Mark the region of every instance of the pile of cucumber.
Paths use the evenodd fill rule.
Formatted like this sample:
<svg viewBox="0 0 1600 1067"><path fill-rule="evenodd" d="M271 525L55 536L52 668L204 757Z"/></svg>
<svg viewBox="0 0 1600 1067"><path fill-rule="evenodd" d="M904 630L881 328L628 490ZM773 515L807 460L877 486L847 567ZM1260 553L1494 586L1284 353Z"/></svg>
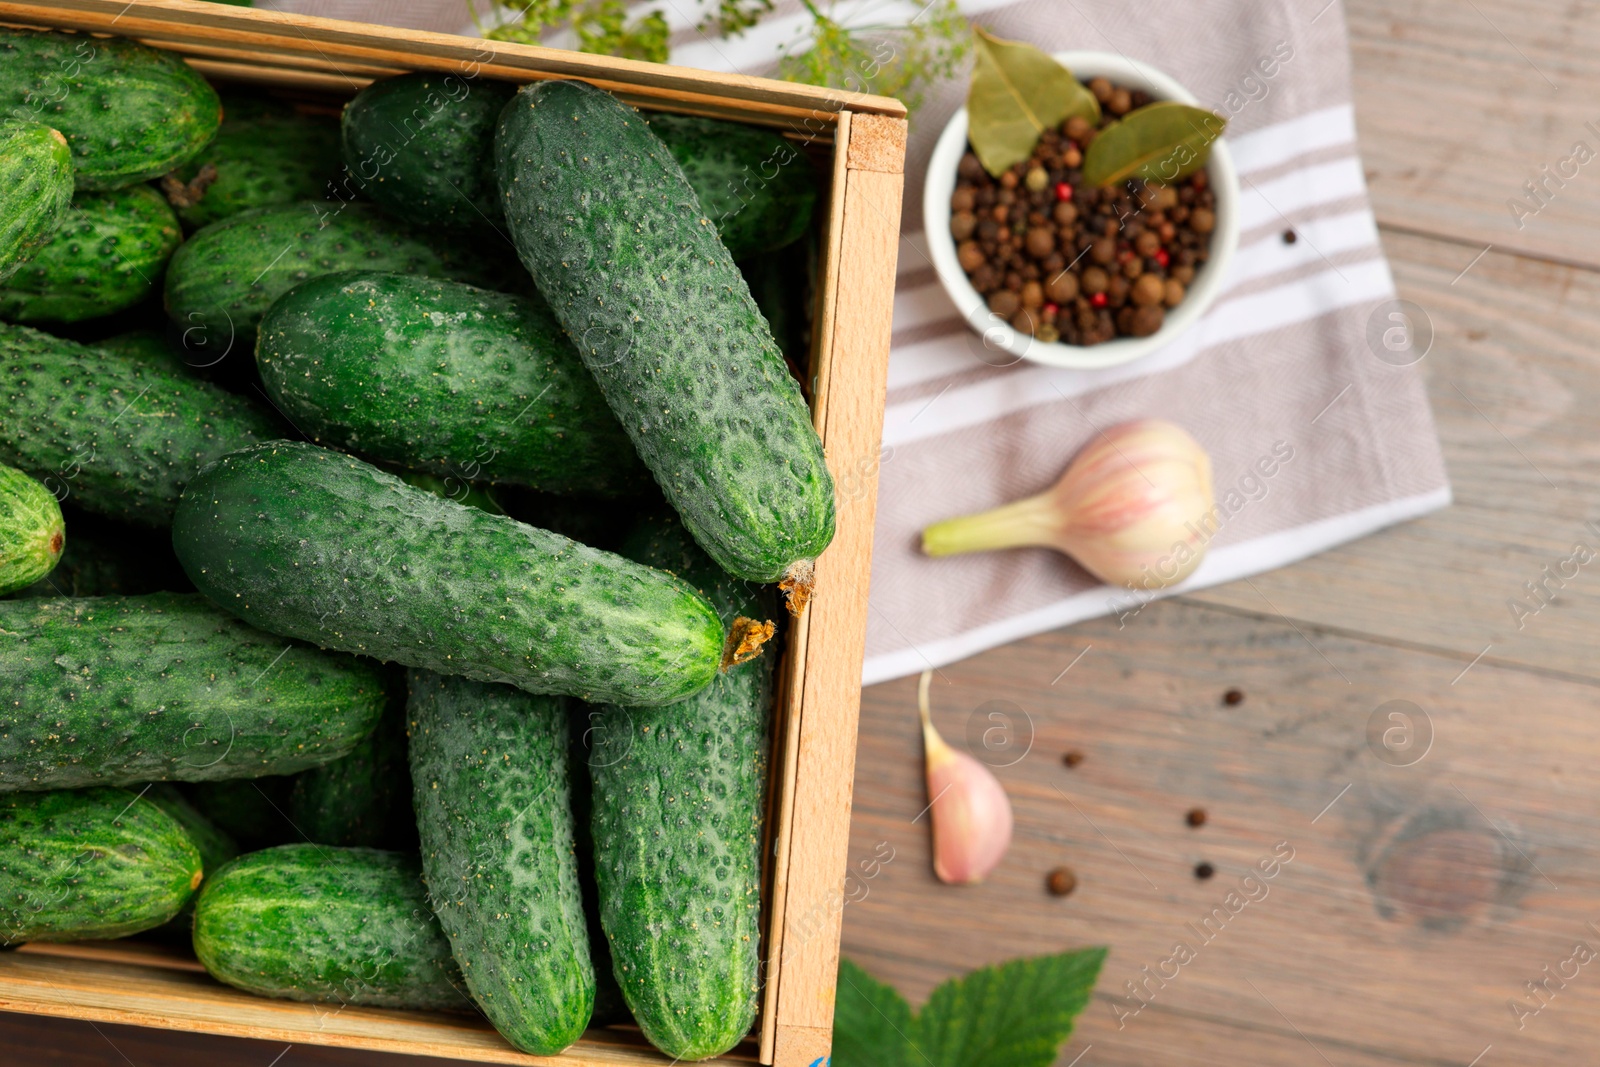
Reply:
<svg viewBox="0 0 1600 1067"><path fill-rule="evenodd" d="M503 85L458 75L406 74L367 87L342 110L211 85L173 54L121 39L0 29L0 945L136 935L188 939L211 976L266 997L482 1013L518 1050L551 1055L595 1025L631 1022L673 1059L714 1057L747 1036L758 1006L763 837L776 622L811 596L812 564L834 534L834 489L789 359L804 348L805 266L816 182L810 161L777 134L708 119L647 116L583 82Z"/></svg>

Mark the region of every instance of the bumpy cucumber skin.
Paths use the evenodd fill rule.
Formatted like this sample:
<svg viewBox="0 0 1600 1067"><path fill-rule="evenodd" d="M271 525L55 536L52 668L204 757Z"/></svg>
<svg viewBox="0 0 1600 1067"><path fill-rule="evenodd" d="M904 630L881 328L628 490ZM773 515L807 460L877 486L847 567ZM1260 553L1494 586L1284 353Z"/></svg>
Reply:
<svg viewBox="0 0 1600 1067"><path fill-rule="evenodd" d="M260 323L256 360L267 392L298 429L320 442L457 481L511 482L561 492L620 493L647 483L648 476L572 345L542 301L424 277L365 272L336 274L307 281L274 303Z"/></svg>
<svg viewBox="0 0 1600 1067"><path fill-rule="evenodd" d="M337 125L328 119L301 114L275 102L223 97L225 116L216 138L200 154L172 173L183 184L193 183L206 163L214 167L216 176L195 201L179 195L173 205L185 228L191 231L243 211L325 196L340 170L339 133Z"/></svg>
<svg viewBox="0 0 1600 1067"><path fill-rule="evenodd" d="M40 123L0 120L0 283L4 282L48 240L64 219L72 198L73 182L70 151L62 134Z"/></svg>
<svg viewBox="0 0 1600 1067"><path fill-rule="evenodd" d="M397 695L373 732L344 757L296 775L285 807L293 827L310 842L339 846L358 846L414 851L417 843L415 820L411 804L407 753L404 684L398 671L391 675Z"/></svg>
<svg viewBox="0 0 1600 1067"><path fill-rule="evenodd" d="M259 320L271 304L291 288L315 277L348 270L377 270L489 284L502 279L499 260L486 264L480 251L437 248L409 226L385 215L372 204L303 202L244 211L198 230L171 258L165 285L165 303L170 318L186 331L203 333L207 348L250 350Z"/></svg>
<svg viewBox="0 0 1600 1067"><path fill-rule="evenodd" d="M91 511L154 526L167 526L184 485L202 465L228 451L281 435L273 420L247 400L182 373L175 363L160 365L145 359L101 351L24 327L0 324L0 384L6 416L0 423L0 460L36 476L53 492Z"/></svg>
<svg viewBox="0 0 1600 1067"><path fill-rule="evenodd" d="M752 581L775 581L825 549L835 530L833 485L805 403L749 290L670 152L637 113L604 91L580 82L545 82L522 90L503 111L496 134L497 170L510 230L523 261L598 382L611 408L696 540L727 572Z"/></svg>
<svg viewBox="0 0 1600 1067"><path fill-rule="evenodd" d="M156 290L162 270L182 239L178 221L164 197L146 185L114 191L78 194L56 232L10 279L0 293L0 318L23 323L50 322L70 323L112 314L141 302Z"/></svg>
<svg viewBox="0 0 1600 1067"><path fill-rule="evenodd" d="M57 499L43 484L18 470L0 464L0 595L21 589L48 576L59 562L65 543L64 522Z"/></svg>
<svg viewBox="0 0 1600 1067"><path fill-rule="evenodd" d="M389 211L422 225L487 230L500 226L501 212L489 145L497 116L517 89L512 84L420 71L373 82L346 105L341 121L344 162L359 189Z"/></svg>
<svg viewBox="0 0 1600 1067"><path fill-rule="evenodd" d="M0 796L0 944L118 938L159 926L178 913L202 879L202 856L180 823L161 808L133 790L98 788Z"/></svg>
<svg viewBox="0 0 1600 1067"><path fill-rule="evenodd" d="M646 116L650 127L666 144L698 196L702 209L715 225L730 254L736 259L786 246L802 235L810 224L816 197L816 175L801 149L771 130L695 116L656 113Z"/></svg>
<svg viewBox="0 0 1600 1067"><path fill-rule="evenodd" d="M604 706L592 716L590 766L593 789L592 825L601 916L624 998L645 1036L666 1055L685 1060L702 1059L729 1050L751 1029L759 996L760 843L765 804L774 652L720 674L705 691L676 705L651 709ZM723 573L694 544L675 519L657 519L636 529L622 550L632 558L673 571L701 590L726 617L772 618L775 605L768 589L754 588Z"/></svg>
<svg viewBox="0 0 1600 1067"><path fill-rule="evenodd" d="M416 670L409 672L410 762L425 876L431 900L476 1002L500 1033L522 1052L545 1055L556 1053L580 1037L591 1018L596 990L577 869L572 820L566 699Z"/></svg>
<svg viewBox="0 0 1600 1067"><path fill-rule="evenodd" d="M174 518L173 546L191 579L213 601L258 626L327 647L480 680L512 683L531 692L587 694L638 704L668 703L703 689L718 670L724 637L722 623L706 601L673 577L524 524L444 499L351 457L302 443L280 442L232 452L193 481Z"/></svg>
<svg viewBox="0 0 1600 1067"><path fill-rule="evenodd" d="M411 1009L471 1010L445 936L429 907L415 856L364 848L333 848L312 843L277 846L241 856L207 878L196 903L193 942L196 955L214 979L268 997Z"/></svg>
<svg viewBox="0 0 1600 1067"><path fill-rule="evenodd" d="M63 133L71 146L76 186L81 192L122 188L164 174L198 152L216 134L221 116L220 99L208 83L174 53L151 48L124 38L96 38L85 35L23 30L0 30L0 115L47 124Z"/></svg>
<svg viewBox="0 0 1600 1067"><path fill-rule="evenodd" d="M383 677L376 667L353 658L326 653L253 629L193 594L157 594L140 597L0 600L0 791L56 789L169 780L199 781L294 772L342 757L374 729L384 705Z"/></svg>

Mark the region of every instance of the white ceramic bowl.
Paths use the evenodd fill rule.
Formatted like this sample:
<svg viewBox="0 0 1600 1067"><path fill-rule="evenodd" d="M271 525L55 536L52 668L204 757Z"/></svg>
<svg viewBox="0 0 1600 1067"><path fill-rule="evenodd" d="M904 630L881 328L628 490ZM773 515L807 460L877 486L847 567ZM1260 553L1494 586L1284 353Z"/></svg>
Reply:
<svg viewBox="0 0 1600 1067"><path fill-rule="evenodd" d="M959 264L950 228L950 201L955 185L959 161L967 148L968 114L964 107L955 113L939 138L931 158L924 188L924 225L931 256L943 287L988 348L1009 353L1019 358L1060 367L1086 369L1109 367L1133 361L1171 342L1194 323L1214 299L1238 242L1238 179L1225 139L1219 138L1212 145L1207 168L1215 199L1216 226L1212 235L1209 258L1196 275L1181 303L1167 312L1162 328L1146 338L1124 337L1090 346L1043 342L1017 330L989 310ZM1068 51L1054 56L1083 81L1101 75L1126 88L1145 90L1154 100L1169 100L1198 106L1197 100L1175 80L1146 64L1134 62L1118 54L1092 51Z"/></svg>

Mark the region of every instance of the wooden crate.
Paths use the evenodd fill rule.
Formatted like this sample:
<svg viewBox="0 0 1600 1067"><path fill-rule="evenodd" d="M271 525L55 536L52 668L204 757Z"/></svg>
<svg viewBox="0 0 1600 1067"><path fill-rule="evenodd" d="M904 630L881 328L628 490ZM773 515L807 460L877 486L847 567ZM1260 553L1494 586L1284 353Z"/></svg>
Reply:
<svg viewBox="0 0 1600 1067"><path fill-rule="evenodd" d="M715 116L779 128L825 158L823 235L809 381L815 420L839 487L837 537L817 562L815 599L788 634L776 713L763 998L757 1036L713 1063L819 1067L829 1055L851 798L876 484L903 180L906 111L895 100L768 80L187 0L0 0L0 23L123 35L178 52L207 76L349 95L375 78L418 69L513 82L575 77L603 87L643 108ZM211 981L191 957L135 942L38 946L0 955L0 1010L217 1034L509 1064L634 1065L667 1063L632 1031L596 1030L557 1058L517 1053L481 1020L446 1015L306 1004L255 997Z"/></svg>

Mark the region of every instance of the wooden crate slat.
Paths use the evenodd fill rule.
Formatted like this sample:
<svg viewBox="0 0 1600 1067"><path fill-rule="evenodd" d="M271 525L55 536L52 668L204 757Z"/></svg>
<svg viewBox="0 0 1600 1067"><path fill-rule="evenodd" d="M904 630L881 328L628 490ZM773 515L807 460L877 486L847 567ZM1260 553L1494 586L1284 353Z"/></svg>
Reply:
<svg viewBox="0 0 1600 1067"><path fill-rule="evenodd" d="M634 1034L590 1030L581 1043L557 1057L532 1056L516 1051L481 1018L420 1011L396 1011L331 1004L318 1005L260 997L224 986L203 975L126 963L71 958L27 952L0 955L0 1010L241 1037L532 1067L661 1067L665 1060ZM750 1067L748 1056L725 1056L703 1062L724 1067Z"/></svg>
<svg viewBox="0 0 1600 1067"><path fill-rule="evenodd" d="M299 47L295 42L303 39L305 55L320 56L336 71L335 58L363 58L378 62L402 56L411 68L450 70L465 62L490 77L574 77L649 95L734 99L760 110L778 110L828 121L845 109L901 117L905 106L893 99L739 75L687 69L550 48L464 38L458 36L217 4L196 0L139 0L131 5L118 0L53 0L49 3L0 2L0 19L36 24L186 41L230 42L245 47L269 42L278 47Z"/></svg>
<svg viewBox="0 0 1600 1067"><path fill-rule="evenodd" d="M770 1057L775 1067L808 1067L829 1055L849 824L826 814L850 809L877 483L877 472L898 243L906 127L904 120L851 113L845 126L848 142L836 155L836 175L843 174L829 227L839 227L824 279L834 294L826 361L819 369L817 415L837 489L838 523L833 543L817 560L816 596L808 610L810 624L799 714L799 748L790 814L785 902L777 944L776 1034Z"/></svg>

